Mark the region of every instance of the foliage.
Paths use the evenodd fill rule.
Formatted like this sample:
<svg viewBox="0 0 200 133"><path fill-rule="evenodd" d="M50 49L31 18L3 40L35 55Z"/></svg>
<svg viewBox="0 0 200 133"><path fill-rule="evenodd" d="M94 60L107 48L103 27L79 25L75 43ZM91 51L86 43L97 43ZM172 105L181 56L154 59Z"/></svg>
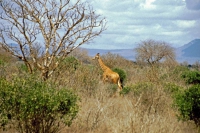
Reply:
<svg viewBox="0 0 200 133"><path fill-rule="evenodd" d="M67 69L71 69L76 70L80 64L78 60L79 59L77 59L73 56L68 56L70 57L66 57L63 61L62 59L61 66L62 67L63 67Z"/></svg>
<svg viewBox="0 0 200 133"><path fill-rule="evenodd" d="M169 94L173 96L174 95L183 89L179 86L173 83L165 83L164 86L164 91Z"/></svg>
<svg viewBox="0 0 200 133"><path fill-rule="evenodd" d="M115 68L111 70L113 70L113 71L119 74L121 83L123 84L126 79L127 75L124 70L123 70L119 68Z"/></svg>
<svg viewBox="0 0 200 133"><path fill-rule="evenodd" d="M119 93L124 95L129 93L131 89L131 87L129 86L125 86L125 88L124 86L121 92Z"/></svg>
<svg viewBox="0 0 200 133"><path fill-rule="evenodd" d="M175 101L174 104L178 109L180 113L179 118L181 120L193 120L197 126L200 126L200 83L200 72L195 70L196 71L187 71L182 74L182 78L184 78L185 79L187 84L191 84L191 86L189 88L182 92L177 93L175 97Z"/></svg>
<svg viewBox="0 0 200 133"><path fill-rule="evenodd" d="M181 114L177 117L181 120L193 120L197 126L200 126L200 85L193 85L193 86L181 93L176 94L175 105L180 113Z"/></svg>
<svg viewBox="0 0 200 133"><path fill-rule="evenodd" d="M65 88L59 89L52 85L46 82L39 81L35 78L31 77L27 77L25 78L16 78L11 81L6 80L1 78L0 81L0 123L2 128L6 128L8 124L10 126L17 129L20 132L34 133L38 132L43 133L54 133L60 131L61 125L65 125L70 126L73 120L76 116L79 108L77 104L78 98L73 92Z"/></svg>
<svg viewBox="0 0 200 133"><path fill-rule="evenodd" d="M186 71L181 75L183 79L184 78L186 81L186 83L191 84L200 84L200 71L195 70L193 71Z"/></svg>
<svg viewBox="0 0 200 133"><path fill-rule="evenodd" d="M164 64L159 66L156 70L158 76L158 82L150 82L147 75L152 67L144 66L140 67L139 65L127 60L116 57L117 58L108 58L106 57L105 64L112 68L114 67L118 67L126 72L127 76L126 80L126 84L120 93L125 97L112 97L118 85L110 84L103 84L101 77L101 70L93 64L92 65L91 57L84 58L89 62L83 62L78 56L73 53L68 55L67 58L71 58L70 56L76 57L82 63L77 66L76 71L73 67L73 62L68 68L68 61L61 67L63 62L59 62L59 65L55 72L47 82L51 82L46 85L50 87L52 83L58 85L59 87L53 87L56 94L59 88L72 88L81 98L81 102L77 105L80 105L81 109L76 117L70 126L60 131L61 133L70 132L68 133L75 132L85 133L92 132L98 133L107 132L174 132L178 133L193 132L191 133L197 132L195 126L194 122L189 121L183 122L178 122L175 116L176 110L173 110L171 105L173 101L171 95L184 94L183 90L192 85L186 85L181 78L182 73L189 70L188 68L183 66L171 67L166 67ZM25 69L21 68L17 69L16 67L20 67L21 63L16 65L13 61L11 65L7 60L4 69L0 69L3 74L7 81L5 80L11 87L17 84L15 81L11 81L14 74L18 77L28 75ZM0 118L5 118L4 122L8 124L3 127L11 129L5 132L20 132L14 130L13 127L16 128L18 123L16 119L10 119L11 115L3 117L1 114ZM60 123L60 125L58 126L58 123L53 124L55 127L64 126L62 119L58 118L55 121ZM35 74L41 75L37 70ZM0 103L2 102L1 95L0 96ZM0 86L2 86L2 82L0 82ZM4 132L1 128L0 132ZM82 51L80 57L82 57ZM32 82L34 80L28 80ZM22 82L18 83L22 85ZM123 125L121 126L115 126L117 125ZM0 109L2 108L0 104Z"/></svg>
<svg viewBox="0 0 200 133"><path fill-rule="evenodd" d="M175 75L181 76L182 74L183 73L187 71L189 71L189 69L187 67L183 66L177 66L177 68L176 66L174 70L173 68L172 74Z"/></svg>

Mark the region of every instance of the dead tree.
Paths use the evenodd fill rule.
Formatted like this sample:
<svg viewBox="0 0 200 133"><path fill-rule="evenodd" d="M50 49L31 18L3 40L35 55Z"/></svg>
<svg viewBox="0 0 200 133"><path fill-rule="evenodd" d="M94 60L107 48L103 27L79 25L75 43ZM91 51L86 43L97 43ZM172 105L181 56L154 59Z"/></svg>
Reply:
<svg viewBox="0 0 200 133"><path fill-rule="evenodd" d="M173 48L169 46L169 44L165 42L159 41L149 40L145 40L147 41L141 41L143 42L139 43L138 47L134 49L136 53L136 58L138 62L142 62L150 64L152 67L155 64L157 64L162 61L170 60L175 61L175 53Z"/></svg>
<svg viewBox="0 0 200 133"><path fill-rule="evenodd" d="M76 48L83 44L88 43L101 34L105 29L105 19L95 13L92 7L86 2L81 2L81 0L17 0L2 0L0 4L0 45L8 52L22 60L28 68L29 72L32 73L34 69L40 70L42 75L45 80L49 78L60 63L56 60L59 56L60 59L64 58ZM33 64L32 66L31 61Z"/></svg>
<svg viewBox="0 0 200 133"><path fill-rule="evenodd" d="M174 50L168 43L160 41L148 40L144 41L142 41L136 49L135 47L136 54L136 58L138 63L142 63L143 65L146 64L150 66L150 68L147 73L147 77L148 77L150 81L159 83L159 69L158 69L161 64L162 64L165 66L167 65L163 62L174 62L173 65L176 61L175 60L175 54Z"/></svg>

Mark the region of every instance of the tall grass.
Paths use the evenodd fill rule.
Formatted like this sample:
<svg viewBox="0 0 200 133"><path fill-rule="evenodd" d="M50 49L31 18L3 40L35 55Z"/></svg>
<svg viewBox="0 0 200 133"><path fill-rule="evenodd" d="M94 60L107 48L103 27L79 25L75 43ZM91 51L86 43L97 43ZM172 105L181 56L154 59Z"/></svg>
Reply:
<svg viewBox="0 0 200 133"><path fill-rule="evenodd" d="M171 94L174 86L181 86L181 88L187 87L186 86L185 82L180 79L180 74L183 69L178 65L165 66L161 65L153 70L151 67L138 65L125 59L118 55L109 54L103 55L102 58L106 65L112 68L119 68L124 70L127 74L127 78L124 87L130 89L127 93L120 97L112 97L113 92L112 88L118 87L107 83L102 83L102 72L97 62L91 60L86 54L82 60L80 55L78 61L87 60L87 63L81 62L75 71L73 68L62 66L62 68L58 68L56 72L50 80L60 87L67 86L75 90L81 99L80 105L80 110L77 117L73 122L71 126L62 130L62 133L197 133L198 131L196 128L194 123L189 121L185 122L178 121L176 116L177 110L172 107L173 100ZM16 71L12 71L11 75L18 72ZM175 85L170 89L170 85ZM76 57L76 53L72 55Z"/></svg>

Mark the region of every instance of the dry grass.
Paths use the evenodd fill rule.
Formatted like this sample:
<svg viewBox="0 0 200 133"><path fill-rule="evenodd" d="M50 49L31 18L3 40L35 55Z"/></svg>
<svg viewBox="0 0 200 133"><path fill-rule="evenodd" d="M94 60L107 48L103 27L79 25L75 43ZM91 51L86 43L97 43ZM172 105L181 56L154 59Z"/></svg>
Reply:
<svg viewBox="0 0 200 133"><path fill-rule="evenodd" d="M170 82L183 86L184 86L183 82L179 79L177 75L172 72L174 68L161 67L151 72L151 68L138 66L131 62L115 55L115 59L111 63L112 54L103 58L108 64L108 66L122 68L127 74L127 79L125 86L133 87L141 83L147 84L146 89L139 88L139 93L135 94L132 90L127 95L119 97L112 97L113 93L113 86L109 84L103 84L101 80L101 71L97 63L92 61L84 56L84 61L86 60L88 64L81 64L75 71L68 68L62 68L52 77L52 81L61 87L66 86L75 90L81 99L80 106L80 110L77 117L73 122L71 126L63 129L60 133L197 133L198 131L193 122L182 122L177 120L176 114L176 110L172 108L173 100L170 95L165 92L163 84ZM15 73L20 74L15 71L11 71L11 75ZM9 132L16 133L15 131L11 130ZM1 132L4 133L9 133L7 132Z"/></svg>
<svg viewBox="0 0 200 133"><path fill-rule="evenodd" d="M142 67L138 66L133 63L124 60L120 57L110 55L104 57L105 62L107 62L108 66L114 67L115 66L121 68L126 71L127 75L127 80L125 86L132 86L136 85L140 83L149 83L154 85L152 87L147 85L147 89L142 90L136 95L132 92L122 97L112 97L111 85L107 84L103 84L99 76L100 72L98 69L98 63L92 62L95 67L95 71L88 73L87 69L82 69L81 73L85 73L83 70L87 71L87 76L93 79L93 78L98 79L94 86L89 89L95 90L91 95L87 95L90 93L79 93L84 91L78 91L80 98L81 96L81 109L76 119L70 127L65 128L62 132L65 133L103 133L101 132L110 133L197 133L198 131L195 126L193 122L182 122L177 120L175 109L172 108L173 98L165 92L163 84L170 82L175 83L179 85L183 85L183 82L171 71L175 68L167 67L163 67L156 69L152 70L148 67ZM113 58L113 57L117 58L111 62L109 57ZM78 86L84 89L88 87Z"/></svg>
<svg viewBox="0 0 200 133"><path fill-rule="evenodd" d="M133 97L127 96L114 98L107 95L106 85L103 85L97 92L96 96L92 97L82 97L81 109L76 119L73 123L72 126L67 128L62 131L64 133L103 133L101 132L110 133L196 133L197 131L192 123L186 123L178 122L174 111L171 107L171 99L164 96L156 97L152 98L153 103L149 104L145 104L144 101L145 98L142 93L139 97Z"/></svg>

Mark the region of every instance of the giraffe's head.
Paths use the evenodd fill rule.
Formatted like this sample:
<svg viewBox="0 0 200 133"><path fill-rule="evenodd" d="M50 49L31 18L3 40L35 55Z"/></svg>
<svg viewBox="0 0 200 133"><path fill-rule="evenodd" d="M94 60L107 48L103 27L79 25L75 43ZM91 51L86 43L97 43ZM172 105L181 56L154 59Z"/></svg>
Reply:
<svg viewBox="0 0 200 133"><path fill-rule="evenodd" d="M99 59L100 55L98 52L94 57L93 60L98 59Z"/></svg>

